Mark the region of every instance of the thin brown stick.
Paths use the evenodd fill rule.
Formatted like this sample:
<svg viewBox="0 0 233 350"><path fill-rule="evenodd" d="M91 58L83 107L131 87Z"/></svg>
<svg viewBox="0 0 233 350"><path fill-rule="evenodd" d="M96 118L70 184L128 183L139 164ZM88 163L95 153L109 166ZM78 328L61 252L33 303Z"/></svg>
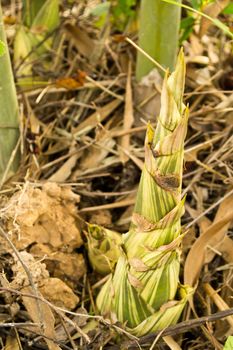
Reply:
<svg viewBox="0 0 233 350"><path fill-rule="evenodd" d="M155 338L159 335L161 336L159 337L168 336L173 336L178 334L183 333L193 328L199 327L207 322L213 322L217 320L225 318L231 315L233 315L233 308L230 308L230 309L218 312L214 314L207 316L201 317L197 319L193 319L181 322L176 325L165 328L163 331L159 331L145 336L140 338L140 340L138 341L140 345L153 342ZM124 345L126 349L136 349L137 346L134 341L128 341L124 343Z"/></svg>
<svg viewBox="0 0 233 350"><path fill-rule="evenodd" d="M0 328L6 328L10 327L9 328L13 327L17 328L36 327L41 326L37 323L27 322L9 322L7 323L0 323Z"/></svg>
<svg viewBox="0 0 233 350"><path fill-rule="evenodd" d="M82 317L89 319L95 319L107 326L112 327L121 334L124 334L130 338L135 340L136 344L138 344L138 342L137 342L139 338L127 332L126 330L115 324L111 324L108 320L101 316L98 316L79 313L67 310L63 308L54 305L46 299L41 296L38 296L28 293L21 292L17 290L10 288L0 287L0 294L6 292L6 291L22 297L26 297L36 299L43 302L48 305L51 309L62 317L63 317L63 313L70 315ZM47 339L49 339L49 338L42 334L39 335L43 337ZM87 335L83 337L87 337ZM72 322L71 319L70 322Z"/></svg>

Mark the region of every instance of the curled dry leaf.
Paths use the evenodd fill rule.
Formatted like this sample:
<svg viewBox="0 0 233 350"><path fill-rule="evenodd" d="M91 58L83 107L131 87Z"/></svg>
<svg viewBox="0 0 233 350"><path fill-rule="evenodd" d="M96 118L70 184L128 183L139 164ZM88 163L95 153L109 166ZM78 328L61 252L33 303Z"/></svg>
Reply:
<svg viewBox="0 0 233 350"><path fill-rule="evenodd" d="M47 344L49 350L62 350L52 339L56 340L55 325L55 319L53 314L49 306L43 302L38 299L31 298L29 297L23 296L22 299L25 307L31 319L36 323L41 325L37 330L39 334L46 336L45 340ZM31 287L24 287L21 291L26 294L34 295L33 291ZM38 297L42 297L40 293L38 291ZM42 325L41 323L42 320Z"/></svg>
<svg viewBox="0 0 233 350"><path fill-rule="evenodd" d="M178 343L170 336L166 336L164 337L163 338L163 339L167 345L168 345L171 350L182 350Z"/></svg>
<svg viewBox="0 0 233 350"><path fill-rule="evenodd" d="M224 301L218 293L210 284L206 283L203 286L206 292L210 297L213 301L220 311L227 310L229 309L229 305ZM231 328L231 332L233 329L233 316L228 316L226 319L228 322Z"/></svg>
<svg viewBox="0 0 233 350"><path fill-rule="evenodd" d="M223 243L227 233L230 225L230 220L223 228L219 230L217 234L215 235L209 240L208 244L207 245L215 249L209 249L206 251L205 258L205 263L209 263L213 258L215 254L214 250L220 250L224 248L225 247L221 244ZM232 212L233 204L233 193L232 195L225 199L220 205L215 217L214 222L215 223L219 220L225 215ZM228 243L230 242L227 239ZM225 243L226 245L226 240Z"/></svg>
<svg viewBox="0 0 233 350"><path fill-rule="evenodd" d="M215 237L222 239L223 235L225 235L229 224L233 219L233 215L232 206L230 208L229 205L225 207L226 203L229 203L229 201L233 201L233 196L229 196L224 200L219 208L219 214L221 211L221 216L218 214L216 214L216 219L213 223L196 241L193 245L186 259L184 270L184 282L192 286L195 286L204 263L205 263L205 258L208 245L215 241ZM222 210L223 207L226 210Z"/></svg>

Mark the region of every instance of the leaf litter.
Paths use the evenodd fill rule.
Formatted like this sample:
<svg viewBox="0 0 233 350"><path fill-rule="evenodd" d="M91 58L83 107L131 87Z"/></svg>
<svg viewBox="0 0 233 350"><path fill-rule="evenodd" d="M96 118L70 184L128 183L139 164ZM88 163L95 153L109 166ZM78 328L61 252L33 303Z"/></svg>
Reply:
<svg viewBox="0 0 233 350"><path fill-rule="evenodd" d="M86 221L96 224L102 224L110 230L127 232L144 157L143 139L147 120L154 126L159 105L162 80L155 70L138 85L134 79L136 49L124 37L136 41L136 29L130 26L120 41L116 39L114 29L109 22L102 29L95 26L90 9L98 5L97 1L88 1L88 5L81 2L70 2L61 8L62 21L55 34L54 47L47 53L47 57L36 60L33 52L28 58L33 68L27 84L20 86L19 100L22 107L22 162L19 172L1 187L1 226L6 235L1 234L1 265L0 288L1 294L0 313L5 324L11 320L13 327L0 327L3 346L14 349L109 349L138 348L138 340L141 347L150 349L155 339L157 348L166 349L161 336L150 341L133 339L124 330L121 325L110 325L108 321L99 316L96 310L95 296L99 286L104 283L103 277L91 270L85 249L86 239L83 233L86 229ZM183 268L186 282L196 286L193 302L187 308L180 322L195 319L199 324L185 333L174 331L164 340L168 347L187 349L222 349L227 336L231 334L232 314L212 320L211 315L232 310L233 267L232 193L233 170L232 105L232 54L230 41L203 17L184 45L187 63L185 102L189 104L190 110L189 128L186 143L183 186L183 191L186 196L186 212L183 218L184 229L189 225L189 230L184 239ZM213 3L203 9L207 13L211 13L227 2L222 1L220 5ZM16 30L15 23L5 21L8 37ZM19 15L20 8L6 8L6 17ZM17 69L16 77L20 82L22 70ZM201 323L201 317L207 317L207 323ZM227 16L221 15L224 22Z"/></svg>

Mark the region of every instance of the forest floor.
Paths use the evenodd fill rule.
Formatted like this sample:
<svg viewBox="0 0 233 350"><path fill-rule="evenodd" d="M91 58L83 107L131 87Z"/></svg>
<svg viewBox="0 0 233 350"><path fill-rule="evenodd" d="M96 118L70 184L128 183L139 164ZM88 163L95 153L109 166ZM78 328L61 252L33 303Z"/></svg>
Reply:
<svg viewBox="0 0 233 350"><path fill-rule="evenodd" d="M227 336L232 334L233 324L233 233L231 223L233 216L233 93L233 62L231 40L217 28L202 23L197 26L183 43L187 66L185 93L185 102L190 108L189 126L185 144L185 157L183 183L183 192L186 196L185 213L181 222L189 231L183 242L181 281L187 281L196 288L193 300L186 308L178 325L163 332L138 339L125 332L121 324L112 324L97 313L95 298L106 278L93 271L88 261L85 232L86 222L97 224L122 233L128 230L144 159L144 137L148 119L154 126L159 112L162 79L156 70L139 84L135 79L136 50L126 38L137 43L137 32L135 23L131 24L124 33L120 35L110 24L97 28L89 11L96 3L90 0L88 4L71 2L61 7L61 23L54 33L54 47L39 57L31 55L14 67L17 84L21 123L21 164L18 172L1 187L1 237L0 312L1 322L0 329L2 349L14 350L41 349L173 349L194 350L223 349ZM5 25L13 56L13 39L20 11L11 5L4 5ZM22 66L32 64L31 77L26 84L22 76ZM165 334L173 339L173 347L167 345ZM229 17L222 15L221 20L232 26Z"/></svg>

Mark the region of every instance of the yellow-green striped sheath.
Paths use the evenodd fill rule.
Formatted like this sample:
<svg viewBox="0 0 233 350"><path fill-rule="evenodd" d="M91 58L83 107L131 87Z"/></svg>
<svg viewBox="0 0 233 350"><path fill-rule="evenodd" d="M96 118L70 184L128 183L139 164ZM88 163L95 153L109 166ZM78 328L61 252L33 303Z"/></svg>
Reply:
<svg viewBox="0 0 233 350"><path fill-rule="evenodd" d="M118 240L113 242L111 249L116 249L118 260L111 264L111 274L97 297L97 306L101 314L121 322L130 333L140 336L161 329L177 322L186 303L192 292L192 288L181 285L179 281L180 259L180 246L183 236L180 219L184 211L184 200L181 196L184 144L187 129L188 115L188 109L183 103L183 98L185 75L185 66L183 50L179 54L175 71L169 77L167 73L164 80L161 97L161 108L156 130L148 124L145 146L145 162L140 181L136 203L129 232L124 235ZM105 240L109 237L105 231Z"/></svg>

